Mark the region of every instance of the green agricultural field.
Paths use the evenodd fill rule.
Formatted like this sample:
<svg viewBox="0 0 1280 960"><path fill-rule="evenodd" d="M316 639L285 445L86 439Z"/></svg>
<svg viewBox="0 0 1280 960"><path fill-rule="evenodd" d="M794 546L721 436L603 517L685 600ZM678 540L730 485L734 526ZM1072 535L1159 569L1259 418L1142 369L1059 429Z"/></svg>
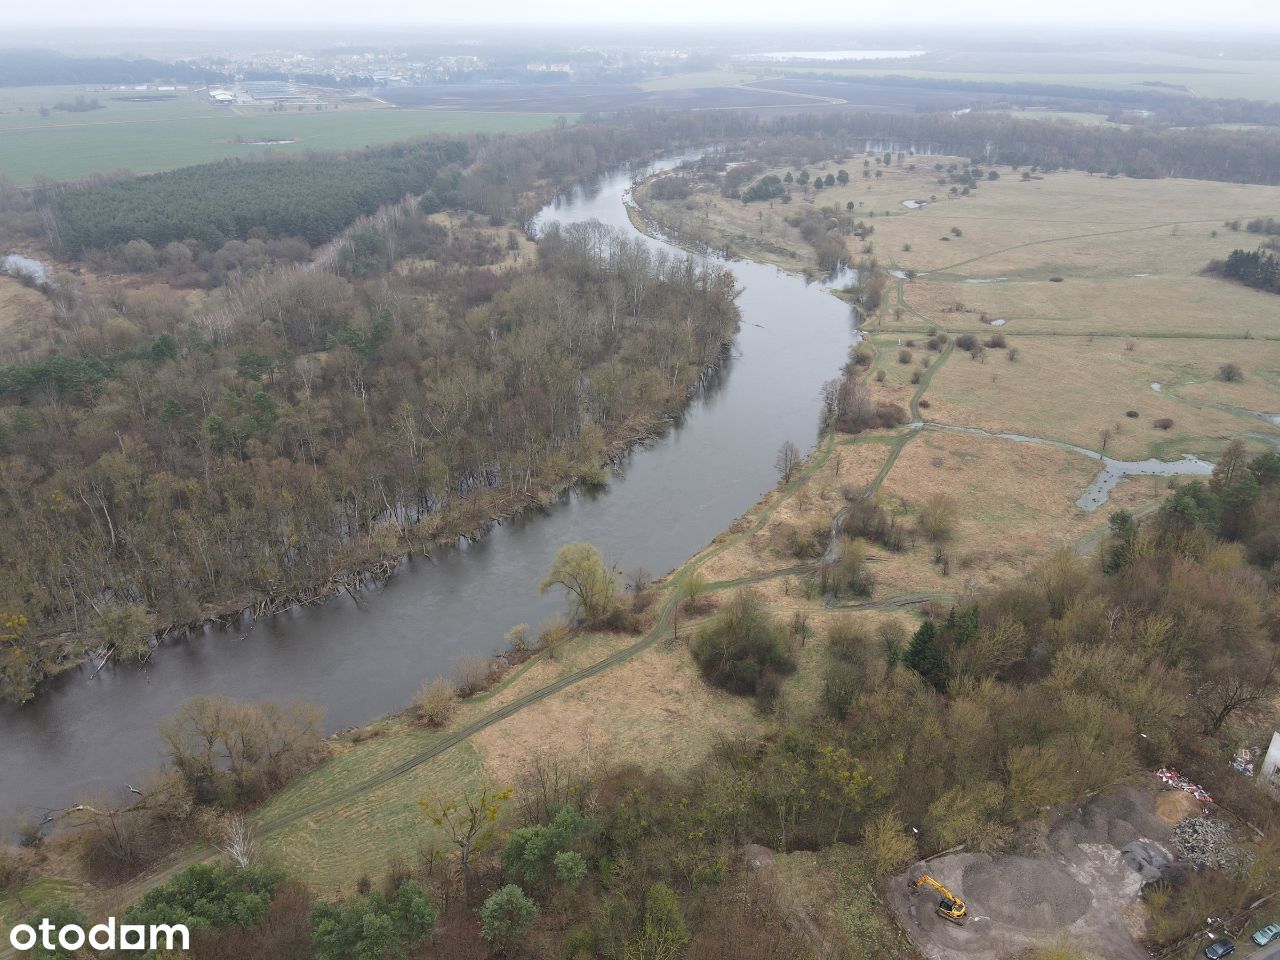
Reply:
<svg viewBox="0 0 1280 960"><path fill-rule="evenodd" d="M1213 98L1240 98L1258 100L1276 100L1280 94L1280 61L1239 61L1197 58L1152 52L1133 54L1132 58L1149 66L1150 70L1134 70L1119 60L1113 73L1098 62L1109 59L1103 54L1090 54L1090 58L1099 69L1072 70L1068 59L1052 55L1044 58L1044 70L1027 68L1025 63L1001 71L997 63L992 70L949 69L944 63L934 66L919 64L886 66L872 61L861 67L844 64L820 65L771 65L775 71L872 77L895 75L912 77L1006 83L1029 82L1113 89L1161 89L1139 85L1155 83L1185 88L1194 95ZM751 69L764 64L744 64Z"/></svg>
<svg viewBox="0 0 1280 960"><path fill-rule="evenodd" d="M726 70L712 70L677 74L647 81L640 84L641 89L648 91L664 91L702 89L733 87L763 79L766 72ZM777 74L777 70L770 70L769 74Z"/></svg>
<svg viewBox="0 0 1280 960"><path fill-rule="evenodd" d="M127 93L71 87L0 89L0 174L20 184L42 177L59 180L124 169L145 173L228 158L294 153L320 149L352 149L432 134L522 132L549 127L559 119L555 114L377 108L340 105L339 109L243 112L212 106L199 92L182 93L174 100L134 103L110 99ZM104 109L78 113L51 110L54 103L73 99L78 95L99 100ZM263 145L252 141L293 140L286 144ZM48 116L40 115L41 106L48 108Z"/></svg>

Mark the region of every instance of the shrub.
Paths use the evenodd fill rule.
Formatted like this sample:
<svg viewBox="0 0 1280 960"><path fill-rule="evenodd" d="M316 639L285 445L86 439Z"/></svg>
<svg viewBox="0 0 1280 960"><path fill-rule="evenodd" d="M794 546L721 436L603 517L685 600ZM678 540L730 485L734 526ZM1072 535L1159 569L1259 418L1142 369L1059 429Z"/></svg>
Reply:
<svg viewBox="0 0 1280 960"><path fill-rule="evenodd" d="M976 348L979 344L978 338L972 334L960 334L955 339L955 344L957 348L965 351L971 351Z"/></svg>
<svg viewBox="0 0 1280 960"><path fill-rule="evenodd" d="M312 897L306 886L296 881L285 881L277 891L259 923L251 927L229 927L222 930L206 930L192 937L191 955L202 960L242 960L268 957L272 960L315 960L311 943L312 931L310 916Z"/></svg>
<svg viewBox="0 0 1280 960"><path fill-rule="evenodd" d="M413 881L400 884L391 900L376 891L367 896L357 895L337 904L318 902L311 908L312 942L315 960L349 960L353 958L385 958L400 957L429 937L434 929L437 915L424 890Z"/></svg>
<svg viewBox="0 0 1280 960"><path fill-rule="evenodd" d="M490 662L484 658L474 654L468 654L459 659L454 671L454 687L458 696L465 698L473 695L485 689L489 681L490 675Z"/></svg>
<svg viewBox="0 0 1280 960"><path fill-rule="evenodd" d="M521 623L514 626L503 635L509 650L515 653L522 653L528 650L528 644L529 624Z"/></svg>
<svg viewBox="0 0 1280 960"><path fill-rule="evenodd" d="M1219 368L1218 376L1223 382L1232 383L1241 382L1244 378L1243 370L1237 363L1233 362L1223 363Z"/></svg>
<svg viewBox="0 0 1280 960"><path fill-rule="evenodd" d="M818 523L805 528L784 522L777 525L771 536L772 545L781 553L803 560L811 560L820 557L824 550L829 531L826 524Z"/></svg>
<svg viewBox="0 0 1280 960"><path fill-rule="evenodd" d="M821 593L839 596L869 596L874 586L874 578L869 569L865 557L865 551L860 541L849 541L844 547L838 559L823 564L819 569L817 585Z"/></svg>
<svg viewBox="0 0 1280 960"><path fill-rule="evenodd" d="M505 953L519 944L537 916L539 911L537 904L525 894L521 888L514 884L507 884L486 899L479 912L481 936L499 953Z"/></svg>
<svg viewBox="0 0 1280 960"><path fill-rule="evenodd" d="M30 850L18 847L6 846L0 846L0 893L24 883L29 879L33 872L35 861L35 854Z"/></svg>
<svg viewBox="0 0 1280 960"><path fill-rule="evenodd" d="M826 666L823 679L823 685L820 695L820 702L824 711L833 718L839 721L845 720L857 699L865 688L864 677L854 665L840 661L835 661Z"/></svg>
<svg viewBox="0 0 1280 960"><path fill-rule="evenodd" d="M453 684L441 677L437 677L433 680L424 682L413 703L414 712L419 720L437 728L446 726L453 713L456 693Z"/></svg>
<svg viewBox="0 0 1280 960"><path fill-rule="evenodd" d="M913 359L913 355L910 349L903 348L898 351L898 362L901 364L910 364Z"/></svg>
<svg viewBox="0 0 1280 960"><path fill-rule="evenodd" d="M893 873L915 860L918 854L914 836L907 832L905 824L896 812L890 811L878 817L867 825L864 834L867 852L877 875L885 876Z"/></svg>
<svg viewBox="0 0 1280 960"><path fill-rule="evenodd" d="M81 910L72 904L64 901L57 901L41 908L38 915L40 921L47 919L56 931L71 924L86 929L91 925ZM46 948L41 940L38 940L32 950L24 955L35 960L70 960L83 955L80 951L70 951L56 944L52 949ZM35 916L27 921L34 927L39 922ZM52 942L57 944L56 937Z"/></svg>
<svg viewBox="0 0 1280 960"><path fill-rule="evenodd" d="M500 856L505 875L526 887L533 888L543 884L557 856L566 851L583 829L586 820L571 805L562 805L549 825L537 824L520 828L512 832L504 845Z"/></svg>
<svg viewBox="0 0 1280 960"><path fill-rule="evenodd" d="M917 516L917 522L921 531L927 538L935 543L941 543L950 539L954 532L954 526L958 512L958 503L951 497L944 494L931 494L920 506Z"/></svg>
<svg viewBox="0 0 1280 960"><path fill-rule="evenodd" d="M922 398L918 402L918 407L922 409L926 409L930 408L931 404L927 399Z"/></svg>
<svg viewBox="0 0 1280 960"><path fill-rule="evenodd" d="M880 370L876 372L875 378L876 382L881 383L885 381L887 376L885 370Z"/></svg>
<svg viewBox="0 0 1280 960"><path fill-rule="evenodd" d="M1064 282L1064 278L1060 276L1053 276L1049 278L1050 282L1056 283L1060 283Z"/></svg>
<svg viewBox="0 0 1280 960"><path fill-rule="evenodd" d="M923 371L919 369L913 370L909 381L914 385L918 385L923 379Z"/></svg>
<svg viewBox="0 0 1280 960"><path fill-rule="evenodd" d="M864 538L896 552L905 548L906 533L901 524L894 518L890 517L883 507L870 500L858 498L849 503L841 523L841 528L845 534L852 538Z"/></svg>
<svg viewBox="0 0 1280 960"><path fill-rule="evenodd" d="M575 851L562 851L554 856L554 870L556 879L567 887L572 888L577 887L585 878L587 871L587 865L583 856Z"/></svg>
<svg viewBox="0 0 1280 960"><path fill-rule="evenodd" d="M161 724L160 731L171 764L196 801L217 803L229 808L264 798L313 764L324 751L320 709L306 704L244 704L219 696L196 696L183 703L175 717ZM220 763L218 757L235 757L235 763Z"/></svg>
<svg viewBox="0 0 1280 960"><path fill-rule="evenodd" d="M827 647L828 654L835 659L850 663L863 662L871 645L871 637L853 616L846 615L834 619L826 631Z"/></svg>
<svg viewBox="0 0 1280 960"><path fill-rule="evenodd" d="M1168 430L1174 426L1174 421L1169 418L1160 418L1153 421L1153 426L1155 429Z"/></svg>
<svg viewBox="0 0 1280 960"><path fill-rule="evenodd" d="M1140 417L1138 411L1134 410L1127 410L1126 413L1126 417L1133 419Z"/></svg>
<svg viewBox="0 0 1280 960"><path fill-rule="evenodd" d="M1004 349L1007 345L1006 336L1002 333L994 333L984 341L984 345L988 348L997 349Z"/></svg>
<svg viewBox="0 0 1280 960"><path fill-rule="evenodd" d="M226 863L193 865L145 894L140 901L124 911L124 922L136 924L185 924L193 933L199 930L254 925L259 921L285 876L281 870L265 867L238 867Z"/></svg>
<svg viewBox="0 0 1280 960"><path fill-rule="evenodd" d="M874 411L874 424L880 428L887 429L909 423L909 416L906 410L900 404L886 403L875 404Z"/></svg>
<svg viewBox="0 0 1280 960"><path fill-rule="evenodd" d="M651 885L646 894L643 926L640 937L626 950L626 956L653 958L682 956L690 939L689 934L674 891L664 883L659 882Z"/></svg>
<svg viewBox="0 0 1280 960"><path fill-rule="evenodd" d="M725 603L711 623L698 632L692 643L693 655L707 681L730 692L740 694L755 694L760 688L766 670L787 675L795 670L795 662L787 646L785 629L772 619L762 598L752 590L742 590Z"/></svg>

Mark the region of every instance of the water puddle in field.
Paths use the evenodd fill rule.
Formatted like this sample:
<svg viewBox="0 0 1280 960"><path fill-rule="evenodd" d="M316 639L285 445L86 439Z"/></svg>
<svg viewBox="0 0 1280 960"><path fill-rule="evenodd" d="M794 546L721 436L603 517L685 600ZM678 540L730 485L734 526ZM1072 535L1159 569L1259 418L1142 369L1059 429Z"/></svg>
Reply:
<svg viewBox="0 0 1280 960"><path fill-rule="evenodd" d="M14 253L4 256L0 263L0 272L16 278L26 277L39 284L49 283L52 279L52 269L46 264L41 261Z"/></svg>
<svg viewBox="0 0 1280 960"><path fill-rule="evenodd" d="M1140 461L1124 461L1110 458L1097 451L1066 442L1011 433L995 433L978 428L934 423L922 424L928 428L988 437L1016 442L1053 447L1075 453L1101 462L1104 466L1075 504L1086 512L1094 512L1108 501L1111 492L1120 481L1130 476L1208 476L1212 474L1214 464L1191 455L1184 455L1180 460L1166 461L1151 459Z"/></svg>

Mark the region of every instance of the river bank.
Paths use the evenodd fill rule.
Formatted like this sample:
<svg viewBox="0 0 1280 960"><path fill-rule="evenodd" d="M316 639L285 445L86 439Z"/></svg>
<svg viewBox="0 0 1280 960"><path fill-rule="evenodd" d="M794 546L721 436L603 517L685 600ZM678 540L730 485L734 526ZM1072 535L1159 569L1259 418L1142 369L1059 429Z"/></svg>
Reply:
<svg viewBox="0 0 1280 960"><path fill-rule="evenodd" d="M212 692L247 701L305 699L325 708L327 732L362 725L409 702L423 679L448 673L460 655L493 653L515 623L538 625L559 614L560 600L536 589L557 549L566 542L590 541L625 568L674 569L726 528L776 482L773 456L784 439L810 446L821 415L821 383L838 373L854 335L849 307L822 289L762 265L733 264L742 319L736 340L715 372L699 372L703 381L678 419L634 424L621 444L633 443L604 487L573 485L544 503L511 502L518 510L496 525L489 501L472 519L488 535L446 543L398 562L396 575L270 616L230 624L209 623L166 641L163 654L143 663L109 663L95 675L92 664L66 670L46 683L39 698L21 709L0 705L0 761L34 775L0 784L0 805L6 809L57 808L84 792L111 788L154 766L160 752L156 726L190 696ZM550 205L534 221L534 226L596 220L637 237L621 200L634 178L621 170ZM643 238L653 252L683 259L687 254L668 243Z"/></svg>
<svg viewBox="0 0 1280 960"><path fill-rule="evenodd" d="M407 548L388 556L367 557L318 583L210 607L198 618L161 627L147 637L148 650L144 662L169 642L187 639L211 628L246 629L255 621L284 614L303 607L322 604L342 593L359 602L357 595L382 585L402 570L414 556L430 558L433 552L465 542L477 542L498 526L530 511L545 510L575 487L599 488L607 484L607 471L618 466L635 447L658 438L677 422L697 395L723 367L732 341L722 343L719 363L706 365L685 390L685 401L677 408L634 417L626 426L605 437L604 455L600 460L583 464L579 470L517 491L489 488L469 497L457 510L432 515L426 535L404 536ZM97 650L55 661L37 684L34 696L38 697L45 682L93 662L96 672L116 659L114 651ZM44 643L66 641L72 634L62 633L45 638Z"/></svg>

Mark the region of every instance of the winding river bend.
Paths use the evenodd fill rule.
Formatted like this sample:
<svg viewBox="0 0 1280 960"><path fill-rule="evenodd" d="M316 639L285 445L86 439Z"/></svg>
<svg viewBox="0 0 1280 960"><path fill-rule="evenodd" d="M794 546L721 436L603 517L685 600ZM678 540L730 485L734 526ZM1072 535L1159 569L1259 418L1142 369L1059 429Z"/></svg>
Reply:
<svg viewBox="0 0 1280 960"><path fill-rule="evenodd" d="M110 665L96 675L85 666L50 683L31 705L0 708L0 813L57 807L132 781L161 760L157 725L190 696L221 693L245 701L302 699L322 705L330 730L360 724L406 705L424 678L446 673L463 652L495 653L509 627L522 621L536 626L559 609L559 598L538 595L537 585L561 544L588 540L625 567L641 565L656 573L675 568L717 535L774 484L773 456L784 439L808 449L817 435L821 384L837 374L855 334L855 317L848 306L818 286L763 264L735 262L742 322L731 359L713 384L695 399L680 423L658 440L632 451L603 492L572 491L546 512L531 512L496 526L486 538L409 561L395 578L353 600L349 597L165 644L146 665ZM634 174L623 170L557 201L541 212L540 223L597 220L637 236L623 205ZM645 238L654 247L685 255L662 241Z"/></svg>

